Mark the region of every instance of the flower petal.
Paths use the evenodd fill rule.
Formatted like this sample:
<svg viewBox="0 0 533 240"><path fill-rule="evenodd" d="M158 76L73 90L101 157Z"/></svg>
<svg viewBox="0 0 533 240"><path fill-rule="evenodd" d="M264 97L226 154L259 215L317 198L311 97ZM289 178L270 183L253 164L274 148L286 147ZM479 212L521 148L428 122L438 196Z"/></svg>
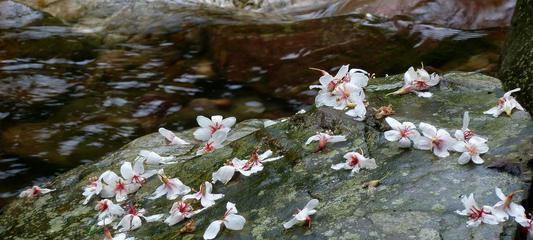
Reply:
<svg viewBox="0 0 533 240"><path fill-rule="evenodd" d="M242 230L246 221L244 217L240 215L232 214L228 214L224 220L224 224L226 227L227 228L231 230Z"/></svg>
<svg viewBox="0 0 533 240"><path fill-rule="evenodd" d="M217 221L213 221L208 227L204 233L203 236L204 239L214 239L218 234L220 230L221 224L224 222L220 220L215 220Z"/></svg>
<svg viewBox="0 0 533 240"><path fill-rule="evenodd" d="M196 120L197 120L198 125L202 128L210 128L208 127L214 123L208 118L203 116L202 116L197 116Z"/></svg>

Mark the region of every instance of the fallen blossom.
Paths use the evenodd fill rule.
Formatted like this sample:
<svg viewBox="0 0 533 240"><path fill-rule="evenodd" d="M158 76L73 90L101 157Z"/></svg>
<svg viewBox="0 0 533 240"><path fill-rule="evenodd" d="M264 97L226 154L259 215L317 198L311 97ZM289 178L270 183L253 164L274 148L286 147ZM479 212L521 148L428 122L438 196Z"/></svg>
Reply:
<svg viewBox="0 0 533 240"><path fill-rule="evenodd" d="M482 223L493 225L496 225L506 220L501 216L504 216L492 207L488 206L483 206L481 209L477 204L472 193L468 196L463 196L461 200L465 208L465 209L461 211L457 210L456 213L464 216L468 216L467 227L474 227L478 226Z"/></svg>
<svg viewBox="0 0 533 240"><path fill-rule="evenodd" d="M235 158L232 160L232 164L238 172L245 176L249 176L252 174L262 171L264 167L263 163L275 161L283 157L284 156L271 157L273 153L270 149L261 154L258 154L257 149L254 149L251 156L249 160L242 160Z"/></svg>
<svg viewBox="0 0 533 240"><path fill-rule="evenodd" d="M130 162L125 162L122 164L120 169L122 177L124 178L127 183L131 186L132 190L136 191L146 180L152 176L157 173L157 170L151 170L145 171L144 168L144 164L142 160L138 159L139 160L136 160L133 167L132 166Z"/></svg>
<svg viewBox="0 0 533 240"><path fill-rule="evenodd" d="M229 130L227 129L222 129L224 130L220 130L213 134L212 138L207 141L204 146L197 150L197 155L201 155L203 154L210 153L222 147L223 147L223 142L226 141Z"/></svg>
<svg viewBox="0 0 533 240"><path fill-rule="evenodd" d="M410 147L413 141L420 137L420 133L416 130L416 126L410 122L405 122L401 123L392 117L388 117L384 119L393 130L386 131L384 134L385 139L392 142L398 141L401 148L406 148Z"/></svg>
<svg viewBox="0 0 533 240"><path fill-rule="evenodd" d="M163 221L166 223L170 226L172 226L180 222L186 218L190 218L196 214L202 211L203 211L203 209L197 210L195 211L193 207L189 204L185 202L179 201L173 204L169 212L171 214Z"/></svg>
<svg viewBox="0 0 533 240"><path fill-rule="evenodd" d="M500 200L500 201L495 204L494 208L498 209L504 212L508 215L515 218L523 216L525 211L524 207L520 205L513 202L512 201L514 196L518 191L513 192L507 195L504 194L500 188L496 187L495 190L496 194Z"/></svg>
<svg viewBox="0 0 533 240"><path fill-rule="evenodd" d="M49 193L56 190L54 189L52 189L42 188L38 186L35 186L23 191L19 194L19 198L36 198L48 193Z"/></svg>
<svg viewBox="0 0 533 240"><path fill-rule="evenodd" d="M455 141L446 130L442 129L437 129L433 126L429 124L421 122L419 125L422 135L418 137L414 140L414 147L418 149L425 150L432 150L435 155L442 158L449 156L449 150L455 143Z"/></svg>
<svg viewBox="0 0 533 240"><path fill-rule="evenodd" d="M351 175L355 174L353 173L358 173L360 169L373 169L378 168L376 164L375 159L371 158L367 158L362 155L361 153L353 152L349 152L344 155L344 157L346 160L345 162L332 165L331 168L335 170L340 170L342 169L351 170Z"/></svg>
<svg viewBox="0 0 533 240"><path fill-rule="evenodd" d="M163 214L159 214L148 216L144 216L146 210L142 209L137 210L134 206L130 206L127 213L121 220L118 224L114 226L114 230L115 229L119 228L118 232L130 231L135 230L141 227L142 225L142 221L151 222L159 221L163 216Z"/></svg>
<svg viewBox="0 0 533 240"><path fill-rule="evenodd" d="M525 111L523 107L519 104L513 96L511 96L512 93L520 91L520 88L516 88L507 92L502 96L504 97L499 98L497 102L497 106L490 109L484 112L484 114L492 115L494 117L498 117L501 113L505 112L510 117L512 112L515 108L521 111Z"/></svg>
<svg viewBox="0 0 533 240"><path fill-rule="evenodd" d="M524 213L523 215L516 217L515 220L519 225L527 230L528 234L528 239L530 239L533 235L533 218L529 217L527 217Z"/></svg>
<svg viewBox="0 0 533 240"><path fill-rule="evenodd" d="M201 184L199 189L196 193L183 196L182 200L184 201L190 199L195 199L200 201L201 205L205 208L207 208L215 204L215 201L224 197L224 194L213 194L212 191L212 185L211 183L206 181L202 184Z"/></svg>
<svg viewBox="0 0 533 240"><path fill-rule="evenodd" d="M218 169L216 172L212 173L212 183L217 183L215 182L219 181L224 184L227 184L233 177L236 170L235 166L231 165L225 165Z"/></svg>
<svg viewBox="0 0 533 240"><path fill-rule="evenodd" d="M223 218L220 220L213 221L208 227L204 233L203 238L206 239L213 239L217 236L221 229L223 224L226 228L230 230L242 230L246 221L243 216L237 214L238 212L234 203L227 202L226 208L228 208L224 214Z"/></svg>
<svg viewBox="0 0 533 240"><path fill-rule="evenodd" d="M453 147L454 150L462 153L458 160L458 164L467 164L471 160L476 164L483 164L484 160L479 155L488 152L489 148L487 144L480 139L482 138L472 138L466 142L464 141L459 141L454 144Z"/></svg>
<svg viewBox="0 0 533 240"><path fill-rule="evenodd" d="M316 213L315 207L320 203L317 199L311 199L305 206L302 210L298 210L297 214L293 215L293 218L287 222L286 221L283 225L285 229L288 229L299 223L305 222L305 223L309 228L311 225L312 220L311 215L312 215Z"/></svg>
<svg viewBox="0 0 533 240"><path fill-rule="evenodd" d="M317 134L312 136L306 141L305 145L307 145L314 141L318 141L319 142L319 146L318 147L317 152L320 151L324 150L326 147L327 143L331 143L340 142L346 141L346 137L342 135L332 135L332 131L326 131L325 133L321 133L317 132Z"/></svg>
<svg viewBox="0 0 533 240"><path fill-rule="evenodd" d="M106 225L111 223L118 217L122 216L125 212L122 207L118 205L113 203L112 201L107 199L102 199L104 200L100 200L96 205L94 209L98 211L98 221L97 225L102 226L102 225Z"/></svg>
<svg viewBox="0 0 533 240"><path fill-rule="evenodd" d="M183 145L190 144L190 143L178 137L171 131L167 129L163 128L159 128L159 132L165 139L167 144L170 145Z"/></svg>
<svg viewBox="0 0 533 240"><path fill-rule="evenodd" d="M108 228L104 228L104 240L133 240L136 238L132 237L128 238L126 234L124 233L120 233L116 235L115 236L115 237L112 236Z"/></svg>
<svg viewBox="0 0 533 240"><path fill-rule="evenodd" d="M428 98L433 95L429 92L420 92L426 90L438 84L440 80L440 76L434 73L430 75L427 71L422 68L415 71L413 67L410 67L404 74L404 86L400 89L392 93L386 95L401 95L413 92L420 97Z"/></svg>
<svg viewBox="0 0 533 240"><path fill-rule="evenodd" d="M211 116L211 119L207 118L203 116L197 116L197 122L200 127L193 134L196 139L202 141L207 141L212 138L213 138L215 133L216 133L220 130L224 130L229 132L231 128L236 122L236 118L234 117L223 118L221 115Z"/></svg>
<svg viewBox="0 0 533 240"><path fill-rule="evenodd" d="M152 165L173 164L175 159L173 156L164 157L152 151L145 150L141 150L139 153L140 158L143 159L143 163L151 165Z"/></svg>
<svg viewBox="0 0 533 240"><path fill-rule="evenodd" d="M89 180L89 184L88 185L84 187L84 191L83 191L82 195L86 197L84 201L83 200L83 205L86 205L94 195L98 195L102 189L102 185L100 180L99 179L95 177L91 177Z"/></svg>
<svg viewBox="0 0 533 240"><path fill-rule="evenodd" d="M463 116L463 121L461 130L456 130L454 134L454 137L459 141L467 141L471 139L472 138L478 138L478 141L487 142L487 141L488 140L478 136L472 131L468 128L469 122L470 122L469 113L470 112L466 111Z"/></svg>
<svg viewBox="0 0 533 240"><path fill-rule="evenodd" d="M158 176L160 180L163 184L157 188L153 194L147 198L151 199L155 199L159 198L164 195L166 195L167 199L172 200L176 199L180 195L185 195L191 191L190 187L183 184L178 178L174 178L170 179L169 177L165 175L163 169L158 170Z"/></svg>

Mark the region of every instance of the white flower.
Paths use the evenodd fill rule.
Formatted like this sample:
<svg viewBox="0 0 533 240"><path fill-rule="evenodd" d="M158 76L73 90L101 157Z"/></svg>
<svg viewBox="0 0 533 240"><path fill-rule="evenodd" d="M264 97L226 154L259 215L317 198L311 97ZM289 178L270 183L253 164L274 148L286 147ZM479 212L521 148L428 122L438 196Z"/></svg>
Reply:
<svg viewBox="0 0 533 240"><path fill-rule="evenodd" d="M109 224L114 221L115 218L118 217L122 216L125 212L119 205L115 204L110 200L106 199L102 199L104 200L101 200L96 204L95 209L99 212L98 217L98 221L97 225L101 226Z"/></svg>
<svg viewBox="0 0 533 240"><path fill-rule="evenodd" d="M234 203L228 202L226 206L227 209L222 219L214 221L210 224L204 233L203 238L206 239L214 239L218 234L221 228L222 224L228 229L233 230L242 230L246 221L244 217L240 215L237 215L238 212L236 208Z"/></svg>
<svg viewBox="0 0 533 240"><path fill-rule="evenodd" d="M217 131L213 134L212 138L207 141L204 146L203 146L198 150L196 154L199 155L210 153L222 147L223 147L223 142L226 141L229 129L223 129Z"/></svg>
<svg viewBox="0 0 533 240"><path fill-rule="evenodd" d="M224 119L221 115L212 116L210 120L203 116L198 116L197 121L200 127L193 134L196 139L202 141L207 141L215 136L213 135L220 130L225 130L228 132L235 123L237 118L233 117L229 117Z"/></svg>
<svg viewBox="0 0 533 240"><path fill-rule="evenodd" d="M200 185L200 188L196 193L183 196L182 200L184 201L189 199L193 199L200 200L201 204L204 208L207 208L215 204L215 201L224 197L224 194L212 194L212 184L206 181L206 182Z"/></svg>
<svg viewBox="0 0 533 240"><path fill-rule="evenodd" d="M401 123L392 117L388 117L384 119L392 129L384 133L385 139L392 142L399 141L400 147L406 148L411 146L411 142L416 140L421 134L416 130L416 126L410 122L405 122Z"/></svg>
<svg viewBox="0 0 533 240"><path fill-rule="evenodd" d="M467 141L471 139L472 138L478 138L479 141L486 142L487 140L474 134L475 133L468 128L468 127L470 120L469 116L469 112L468 111L464 113L463 118L463 124L461 130L456 130L454 134L455 138L459 141Z"/></svg>
<svg viewBox="0 0 533 240"><path fill-rule="evenodd" d="M465 164L472 160L476 164L483 164L484 162L480 155L481 154L488 152L489 148L487 144L478 138L472 138L467 142L463 141L459 141L455 143L453 147L455 151L462 153L458 160L458 164Z"/></svg>
<svg viewBox="0 0 533 240"><path fill-rule="evenodd" d="M126 234L122 233L115 235L115 237L112 236L108 228L104 228L104 240L134 240L135 238L133 237L127 238Z"/></svg>
<svg viewBox="0 0 533 240"><path fill-rule="evenodd" d="M227 184L232 178L236 170L236 168L232 165L225 165L217 170L216 172L212 173L212 183L217 183L215 182L219 181L224 184Z"/></svg>
<svg viewBox="0 0 533 240"><path fill-rule="evenodd" d="M302 210L298 210L297 214L293 215L294 217L290 220L289 221L284 223L283 225L285 229L288 229L298 223L305 222L310 228L312 220L310 216L316 213L315 207L320 203L317 199L311 199Z"/></svg>
<svg viewBox="0 0 533 240"><path fill-rule="evenodd" d="M446 130L442 129L437 130L434 126L423 122L419 124L422 135L416 138L414 142L414 147L418 149L425 150L432 150L435 155L442 158L450 155L448 151L455 143L455 141Z"/></svg>
<svg viewBox="0 0 533 240"><path fill-rule="evenodd" d="M350 174L358 173L360 169L373 169L377 168L377 164L375 163L375 159L371 158L367 158L362 155L362 154L355 152L349 152L344 155L344 157L346 160L345 162L337 164L332 165L331 168L335 170L339 170L343 169L352 170Z"/></svg>
<svg viewBox="0 0 533 240"><path fill-rule="evenodd" d="M516 88L507 92L502 96L504 97L499 98L497 102L497 106L490 109L484 112L484 114L494 115L492 116L494 117L498 117L501 113L505 112L508 116L511 116L511 114L514 108L515 108L521 111L525 111L521 105L517 102L515 98L511 96L512 93L520 91L520 88Z"/></svg>
<svg viewBox="0 0 533 240"><path fill-rule="evenodd" d="M508 215L515 218L520 217L525 215L525 211L524 207L520 205L513 202L512 201L513 197L516 192L513 192L507 195L504 194L500 188L496 187L495 190L496 194L501 201L497 202L494 206L494 208L498 209L504 212Z"/></svg>
<svg viewBox="0 0 533 240"><path fill-rule="evenodd" d="M349 110L345 112L345 114L354 118L354 120L359 121L363 121L366 117L366 107L364 101L363 103L363 99L358 99L348 104L347 107Z"/></svg>
<svg viewBox="0 0 533 240"><path fill-rule="evenodd" d="M319 143L318 150L316 151L321 151L325 149L327 143L331 143L340 142L346 141L346 137L342 135L331 135L332 133L331 131L327 131L324 133L318 133L317 131L317 134L312 136L306 141L305 145L307 145L314 141L318 141Z"/></svg>
<svg viewBox="0 0 533 240"><path fill-rule="evenodd" d="M433 95L429 92L420 92L428 89L433 86L437 85L440 80L440 76L434 73L430 75L427 71L422 68L415 71L413 67L410 67L404 74L404 86L400 89L392 93L386 95L397 95L406 94L412 92L418 95L416 96L428 98Z"/></svg>
<svg viewBox="0 0 533 240"><path fill-rule="evenodd" d="M365 95L363 89L353 84L347 83L343 83L336 88L333 93L336 97L335 102L334 109L343 110L347 108L354 108L358 105L362 105L364 108L364 104L358 104L363 102Z"/></svg>
<svg viewBox="0 0 533 240"><path fill-rule="evenodd" d="M191 191L190 187L187 186L182 183L178 178L174 178L170 179L165 175L163 169L158 170L158 176L160 180L163 184L157 188L153 194L149 197L147 198L152 199L156 199L164 195L166 195L167 199L172 200L176 199L179 195L184 195L190 192Z"/></svg>
<svg viewBox="0 0 533 240"><path fill-rule="evenodd" d="M190 218L194 215L204 210L202 209L195 211L194 211L193 207L189 204L188 203L179 201L180 202L175 202L172 206L169 212L171 214L163 221L166 223L170 226L172 226L180 222L186 218Z"/></svg>
<svg viewBox="0 0 533 240"><path fill-rule="evenodd" d="M36 198L53 191L55 191L55 189L52 189L42 188L38 186L34 186L31 188L23 191L19 194L19 198Z"/></svg>
<svg viewBox="0 0 533 240"><path fill-rule="evenodd" d="M125 162L122 164L120 169L122 177L125 179L126 183L130 185L132 191L136 191L146 180L158 172L155 170L149 170L145 172L143 162L140 158L135 161L133 168L130 162Z"/></svg>
<svg viewBox="0 0 533 240"><path fill-rule="evenodd" d="M145 164L153 165L170 164L177 163L172 161L176 159L173 156L163 157L156 153L152 151L144 150L139 151L139 155Z"/></svg>
<svg viewBox="0 0 533 240"><path fill-rule="evenodd" d="M101 176L101 180L104 186L101 192L101 196L104 198L110 198L114 196L117 202L121 202L127 199L127 195L136 191L138 189L131 184L127 183L124 179L120 177L113 172L109 171L105 171Z"/></svg>
<svg viewBox="0 0 533 240"><path fill-rule="evenodd" d="M528 218L524 213L523 215L516 217L515 220L518 223L523 227L527 229L529 238L527 239L530 239L533 234L533 220L532 218Z"/></svg>
<svg viewBox="0 0 533 240"><path fill-rule="evenodd" d="M106 198L110 198L115 197L115 184L119 177L116 173L112 172L114 171L107 170L100 175L97 181L96 187L96 191L101 197Z"/></svg>
<svg viewBox="0 0 533 240"><path fill-rule="evenodd" d="M245 176L249 176L252 174L262 171L264 167L263 163L275 161L283 157L283 156L276 157L272 157L272 151L268 150L261 154L257 154L257 148L252 153L252 154L249 160L242 160L235 158L232 160L232 164L238 172Z"/></svg>
<svg viewBox="0 0 533 240"><path fill-rule="evenodd" d="M82 195L86 197L83 203L83 205L86 205L90 200L93 196L99 194L102 189L102 184L100 180L96 178L90 178L89 180L89 184L85 187L84 188Z"/></svg>
<svg viewBox="0 0 533 240"><path fill-rule="evenodd" d="M171 131L164 128L159 128L159 132L165 139L168 145L182 145L191 144L186 141L178 137Z"/></svg>
<svg viewBox="0 0 533 240"><path fill-rule="evenodd" d="M311 68L314 70L318 70L324 75L320 77L319 81L321 85L311 85L310 89L320 89L320 90L315 99L315 103L317 107L324 106L322 105L333 107L342 110L348 106L354 109L357 104L365 98L362 88L366 86L368 82L368 73L363 70L357 69L349 70L349 65L343 65L339 70L335 77L332 76L324 70ZM359 107L356 114L353 110L349 115L360 118L360 107Z"/></svg>
<svg viewBox="0 0 533 240"><path fill-rule="evenodd" d="M472 193L468 196L463 196L461 200L465 208L465 209L461 211L457 210L456 213L464 216L468 216L469 220L467 222L467 226L472 227L478 226L482 223L493 225L495 225L506 220L500 212L492 207L488 206L483 206L481 209L477 204Z"/></svg>
<svg viewBox="0 0 533 240"><path fill-rule="evenodd" d="M145 220L147 222L152 222L160 220L163 216L163 214L158 214L150 216L144 216L146 210L142 209L137 210L134 206L130 206L128 210L128 212L121 220L118 224L114 226L114 230L120 227L119 232L130 231L135 230L141 227L142 223L142 220Z"/></svg>

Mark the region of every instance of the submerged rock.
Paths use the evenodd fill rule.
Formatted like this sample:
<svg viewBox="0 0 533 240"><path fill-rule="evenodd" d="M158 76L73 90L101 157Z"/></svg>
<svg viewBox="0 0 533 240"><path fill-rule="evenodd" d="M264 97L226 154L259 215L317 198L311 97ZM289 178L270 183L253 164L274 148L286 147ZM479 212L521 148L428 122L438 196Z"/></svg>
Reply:
<svg viewBox="0 0 533 240"><path fill-rule="evenodd" d="M179 230L185 223L170 227L161 222L143 224L141 228L128 234L139 239L199 239L210 222L222 216L227 200L236 203L240 213L248 220L242 231L223 231L219 239L411 239L512 239L516 226L513 220L497 225L482 225L476 228L466 228L466 217L457 215L454 211L464 209L459 198L465 194L474 193L479 203L491 205L498 201L493 187L500 187L505 192L528 189L530 184L526 182L531 176L527 164L533 157L533 125L528 115L494 118L482 114L503 92L497 79L478 74L455 73L445 75L440 85L431 90L435 95L430 99L417 98L414 94L388 98L383 97L400 77L372 80L368 89L369 101L372 106L392 105L396 113L395 117L401 121L426 122L451 130L461 128L463 111L470 111L471 120L470 128L489 139L490 151L482 156L486 163L482 165L458 165L457 160L459 154L453 152L449 158L437 159L431 152L411 149L402 149L384 139L382 132L386 124L370 118L363 122L354 121L339 111L323 108L297 115L265 129L261 120L250 120L238 123L229 138L231 143L209 155L194 156L193 145L177 147L165 145L163 138L155 133L137 139L96 163L79 167L57 177L47 186L58 190L38 199L31 200L23 199L14 201L6 207L0 220L0 239L102 239L102 229L95 226L97 213L93 210L94 199L86 206L82 205L82 190L91 176L97 176L107 169L119 172L120 161L133 161L140 149L152 150L164 155L174 155L180 163L165 166L165 174L178 178L192 188L211 178L211 174L234 156L245 160L256 147L261 151L272 149L275 155L285 155L283 159L267 164L262 172L248 177L237 176L226 185L216 184L213 192L226 194L216 205L195 216L196 228L194 232L180 235ZM168 212L173 202L165 199L151 200L146 199L160 184L158 178L152 178L136 193L129 196L128 202L146 208L148 215ZM378 169L364 170L351 177L348 171L333 171L330 166L343 160L343 153L360 149L377 160ZM318 213L314 215L312 228L298 227L288 230L283 230L282 223L290 219L295 208L301 207L311 198L319 199ZM329 145L324 152L316 153L316 145L304 145L305 140L316 132L327 130L347 136L348 142ZM365 189L362 185L373 180L381 180L377 188ZM177 135L196 144L192 139L192 129ZM514 200L518 202L527 197L521 192Z"/></svg>

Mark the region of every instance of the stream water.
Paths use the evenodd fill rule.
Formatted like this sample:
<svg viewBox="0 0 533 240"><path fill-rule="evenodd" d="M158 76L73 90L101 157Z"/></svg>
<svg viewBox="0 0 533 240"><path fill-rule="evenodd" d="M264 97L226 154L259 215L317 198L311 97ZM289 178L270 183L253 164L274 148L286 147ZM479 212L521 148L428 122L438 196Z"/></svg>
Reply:
<svg viewBox="0 0 533 240"><path fill-rule="evenodd" d="M401 73L411 65L419 66L421 62L431 71L443 72L452 70L477 71L494 74L507 25L506 21L480 28L468 21L460 27L456 18L450 24L434 23L404 16L376 6L386 17L351 12L345 9L350 5L338 0L334 3L300 7L283 5L263 6L262 11L248 9L246 15L228 18L227 14L210 16L208 21L188 22L156 34L129 35L125 40L116 40L96 34L86 33L49 15L18 7L14 8L11 1L0 1L0 207L25 187L46 182L56 175L80 165L96 161L102 156L119 148L133 139L163 127L178 131L195 126L195 116L200 115L213 115L236 116L238 120L253 118L276 118L290 115L312 103L315 94L306 87L318 79L316 73L306 68L318 67L334 71L342 63L365 69L379 76ZM277 21L271 20L272 9L282 13ZM191 15L205 16L205 5L202 11L187 13Z"/></svg>

